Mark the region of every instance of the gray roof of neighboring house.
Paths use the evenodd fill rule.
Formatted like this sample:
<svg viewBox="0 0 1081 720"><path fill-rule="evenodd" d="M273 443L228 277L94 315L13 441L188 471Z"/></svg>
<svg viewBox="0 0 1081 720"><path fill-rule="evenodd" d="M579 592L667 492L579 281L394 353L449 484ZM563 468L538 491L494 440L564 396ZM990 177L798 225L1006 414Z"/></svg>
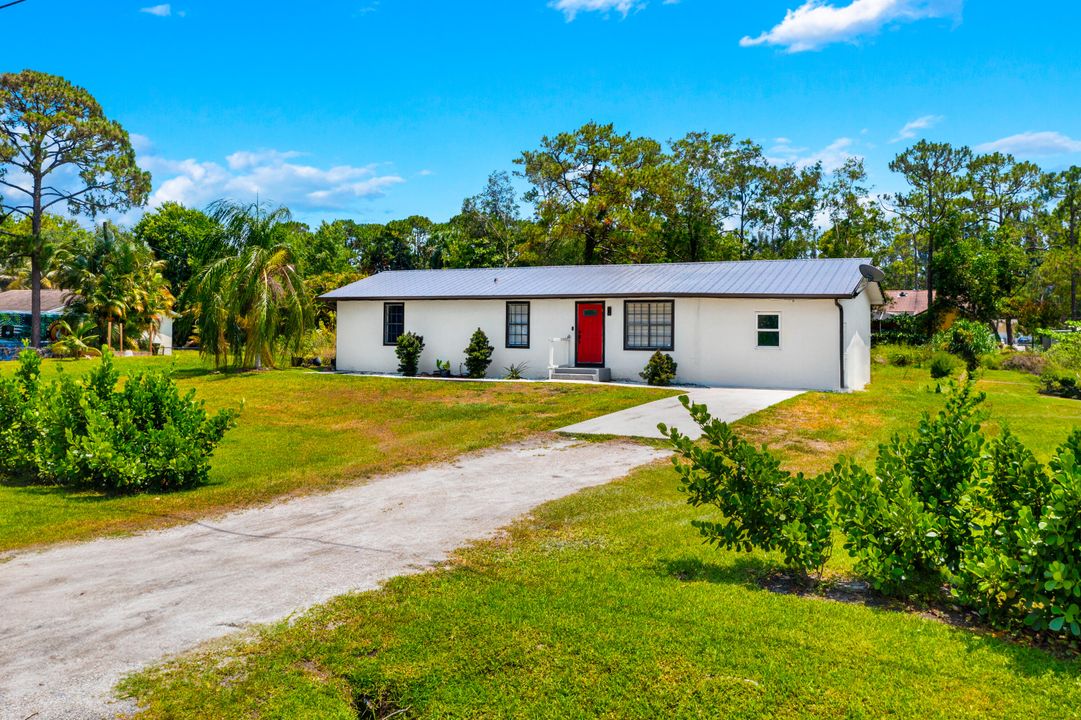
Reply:
<svg viewBox="0 0 1081 720"><path fill-rule="evenodd" d="M31 289L14 289L0 292L0 312L31 313ZM58 312L64 310L75 297L71 290L41 289L41 312Z"/></svg>
<svg viewBox="0 0 1081 720"><path fill-rule="evenodd" d="M394 271L381 272L323 295L324 300L357 300L567 298L668 296L755 298L843 298L858 295L867 282L859 267L871 261L865 258L762 260L747 261L626 265L566 266Z"/></svg>

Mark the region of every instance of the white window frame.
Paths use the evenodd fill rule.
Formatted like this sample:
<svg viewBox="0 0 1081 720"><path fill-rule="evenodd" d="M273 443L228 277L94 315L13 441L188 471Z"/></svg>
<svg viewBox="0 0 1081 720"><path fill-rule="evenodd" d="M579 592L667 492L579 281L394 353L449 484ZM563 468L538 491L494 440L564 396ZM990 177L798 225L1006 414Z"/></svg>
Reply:
<svg viewBox="0 0 1081 720"><path fill-rule="evenodd" d="M783 341L782 332L784 323L781 311L756 311L755 316L755 326L754 330L755 338L755 346L757 350L772 351L778 351L782 349L783 345ZM776 346L761 345L758 336L759 332L776 332L778 343ZM759 318L763 316L776 316L778 326L776 330L763 329L759 327Z"/></svg>

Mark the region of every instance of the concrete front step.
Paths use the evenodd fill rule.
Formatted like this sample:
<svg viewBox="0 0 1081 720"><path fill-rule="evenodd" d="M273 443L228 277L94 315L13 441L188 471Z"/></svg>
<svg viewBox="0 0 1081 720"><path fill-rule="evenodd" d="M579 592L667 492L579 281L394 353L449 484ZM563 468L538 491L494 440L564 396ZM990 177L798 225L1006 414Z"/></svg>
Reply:
<svg viewBox="0 0 1081 720"><path fill-rule="evenodd" d="M588 368L566 367L560 367L549 370L549 379L554 380L562 380L604 382L611 382L611 372L609 368Z"/></svg>

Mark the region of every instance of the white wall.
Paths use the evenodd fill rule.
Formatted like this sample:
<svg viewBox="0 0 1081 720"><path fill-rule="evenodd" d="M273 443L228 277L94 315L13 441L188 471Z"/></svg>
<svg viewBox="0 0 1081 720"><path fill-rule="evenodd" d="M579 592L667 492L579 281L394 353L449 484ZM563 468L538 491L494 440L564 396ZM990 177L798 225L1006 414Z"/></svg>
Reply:
<svg viewBox="0 0 1081 720"><path fill-rule="evenodd" d="M870 359L871 337L871 305L867 293L862 293L856 297L840 301L844 309L845 325L845 362L847 389L854 390L863 390L871 381L871 363Z"/></svg>
<svg viewBox="0 0 1081 720"><path fill-rule="evenodd" d="M717 386L840 390L839 311L833 300L767 300L696 298L676 298L674 309L674 349L670 353L678 364L677 382ZM405 329L424 336L425 346L420 365L421 372L433 372L436 359L450 360L453 372L458 373L472 331L481 326L495 348L489 376L501 377L509 364L528 363L527 377L547 377L550 338L574 336L575 300L547 299L530 301L530 349L505 348L505 300L405 301ZM394 373L398 369L394 347L382 345L383 301L343 301L338 303L337 368L343 371ZM870 305L864 296L846 301L846 368L850 386L857 390L869 381ZM606 318L605 359L614 379L637 380L651 352L623 350L624 299L605 299L612 314ZM781 348L757 348L757 312L778 312L781 317Z"/></svg>

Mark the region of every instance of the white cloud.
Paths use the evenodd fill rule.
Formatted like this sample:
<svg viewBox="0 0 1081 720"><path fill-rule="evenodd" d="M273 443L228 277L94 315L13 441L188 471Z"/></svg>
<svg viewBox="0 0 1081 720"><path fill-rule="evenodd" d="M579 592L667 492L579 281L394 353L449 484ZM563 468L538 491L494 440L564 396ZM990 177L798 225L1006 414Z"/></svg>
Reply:
<svg viewBox="0 0 1081 720"><path fill-rule="evenodd" d="M850 158L859 156L851 151L854 141L847 137L842 137L835 140L825 147L812 152L806 148L793 146L784 138L777 138L786 142L777 144L766 151L767 159L776 164L791 164L802 169L821 162L824 172L832 172L842 166Z"/></svg>
<svg viewBox="0 0 1081 720"><path fill-rule="evenodd" d="M926 115L907 122L899 131L897 136L890 140L891 143L896 143L901 141L916 138L921 130L928 129L936 125L945 118L939 115Z"/></svg>
<svg viewBox="0 0 1081 720"><path fill-rule="evenodd" d="M579 12L597 12L608 13L615 10L625 17L631 12L645 7L646 3L641 0L551 0L549 6L564 13L567 22L573 21ZM672 4L668 2L664 4Z"/></svg>
<svg viewBox="0 0 1081 720"><path fill-rule="evenodd" d="M269 202L284 205L301 212L353 211L363 202L384 196L387 189L405 180L397 175L382 173L376 164L360 166L340 165L325 168L290 161L303 155L294 151L260 150L256 151L238 151L225 158L225 163L193 159L174 160L154 155L140 156L140 165L153 173L156 186L148 203L152 208L171 201L200 208L218 199L252 200L257 196Z"/></svg>
<svg viewBox="0 0 1081 720"><path fill-rule="evenodd" d="M140 12L160 17L168 17L172 15L172 9L170 4L161 4L153 6L142 8Z"/></svg>
<svg viewBox="0 0 1081 720"><path fill-rule="evenodd" d="M1026 132L1017 134L977 146L976 150L980 152L1000 152L1029 157L1044 157L1075 153L1081 152L1081 140L1076 140L1059 132L1049 131L1041 132Z"/></svg>
<svg viewBox="0 0 1081 720"><path fill-rule="evenodd" d="M771 45L783 47L790 53L815 50L835 42L853 42L862 36L875 33L887 25L931 18L960 17L964 0L852 0L849 4L839 7L821 0L807 0L801 6L786 12L784 19L776 26L756 37L746 36L739 41L741 46Z"/></svg>

